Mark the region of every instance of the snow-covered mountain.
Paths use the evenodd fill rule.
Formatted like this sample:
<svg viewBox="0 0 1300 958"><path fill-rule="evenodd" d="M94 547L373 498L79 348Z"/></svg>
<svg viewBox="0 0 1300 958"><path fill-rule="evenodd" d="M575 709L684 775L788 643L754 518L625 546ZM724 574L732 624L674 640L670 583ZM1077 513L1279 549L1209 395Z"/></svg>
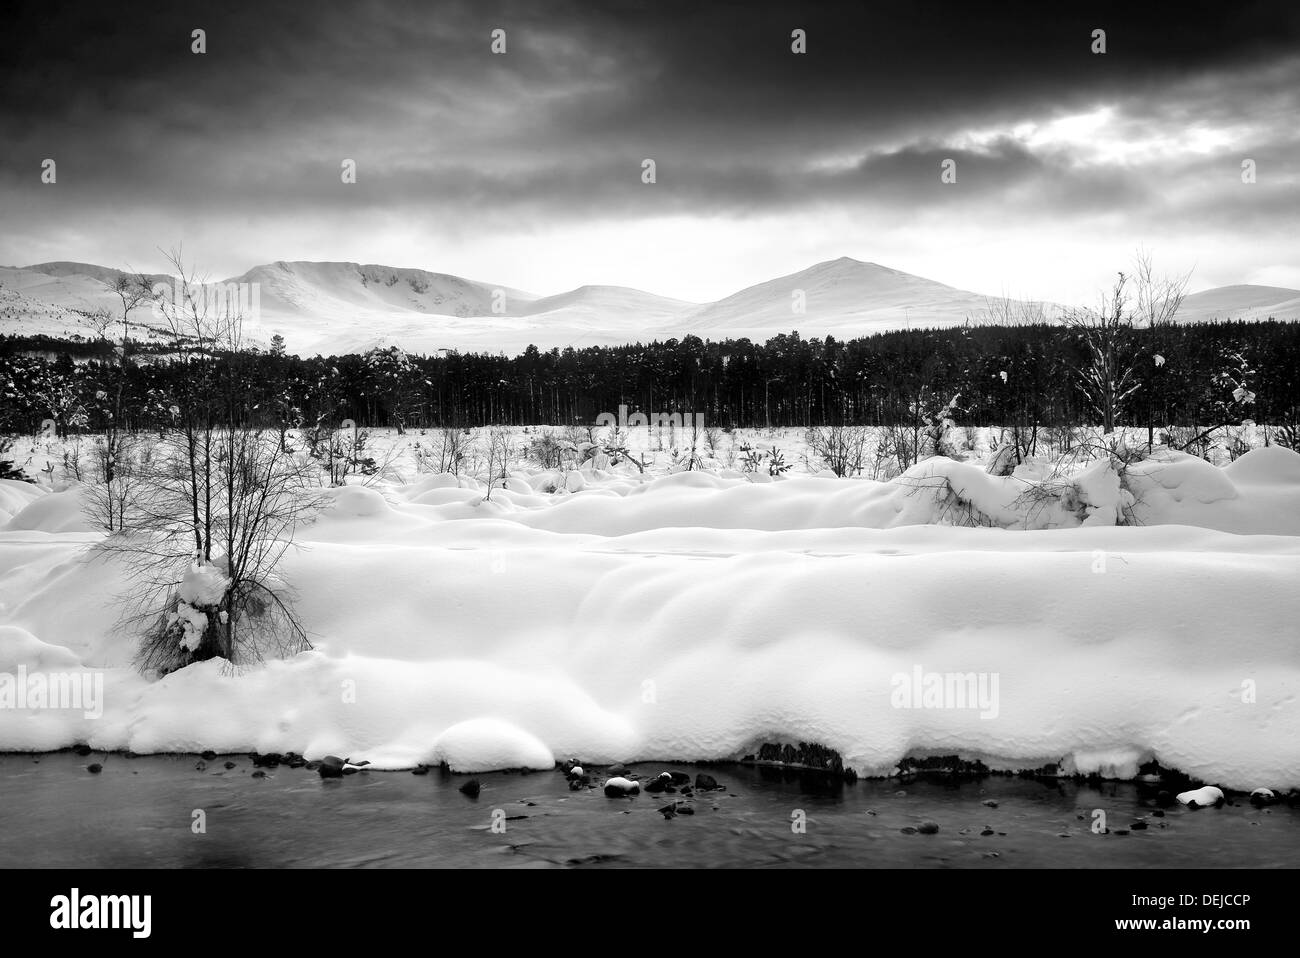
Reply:
<svg viewBox="0 0 1300 958"><path fill-rule="evenodd" d="M1291 321L1300 320L1300 290L1278 287L1254 285L1230 285L1188 295L1184 300L1177 317L1179 322L1230 320L1265 320L1270 318Z"/></svg>
<svg viewBox="0 0 1300 958"><path fill-rule="evenodd" d="M768 336L797 329L804 335L833 334L840 337L909 326L945 326L992 320L992 298L875 264L844 257L814 265L808 269L752 286L697 310L689 318L692 330L702 335L718 333Z"/></svg>
<svg viewBox="0 0 1300 958"><path fill-rule="evenodd" d="M745 336L757 340L797 329L801 335L846 338L886 329L1021 320L1035 312L1034 305L962 290L883 266L845 257L755 285L708 304L691 303L624 287L591 285L548 296L446 274L372 264L277 261L219 283L257 284L258 321L249 332L255 340L283 334L291 350L304 354L358 352L377 344L397 344L422 354L449 349L515 353L532 343L541 348L614 344L695 334L716 339ZM117 300L105 285L121 272L92 264L60 262L0 269L0 333L64 335L85 334L84 313L101 307L116 312ZM1247 285L1224 287L1187 296L1180 321L1244 318L1300 319L1300 290ZM1060 308L1047 303L1042 307L1050 319ZM167 276L150 275L153 282L167 282Z"/></svg>

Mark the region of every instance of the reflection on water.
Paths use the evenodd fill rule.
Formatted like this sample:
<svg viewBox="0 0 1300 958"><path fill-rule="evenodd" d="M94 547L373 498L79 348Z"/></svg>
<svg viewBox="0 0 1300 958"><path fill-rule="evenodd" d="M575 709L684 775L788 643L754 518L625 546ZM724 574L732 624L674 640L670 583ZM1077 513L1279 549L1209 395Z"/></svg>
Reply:
<svg viewBox="0 0 1300 958"><path fill-rule="evenodd" d="M725 788L689 798L695 814L666 818L656 810L681 795L641 795L634 799L609 799L598 789L570 792L561 772L485 774L476 800L459 793L466 776L374 772L327 780L306 769L272 768L259 779L246 755L202 763L195 757L0 754L0 867L473 867L622 866L1141 867L1294 867L1300 863L1300 812L1282 805L1259 810L1242 801L1219 809L1156 808L1151 790L1120 783L1086 784L998 777L966 782L876 780L829 788L766 768L648 764L632 766L643 781L668 768L713 774ZM1091 833L1096 809L1104 811L1111 834ZM927 820L939 824L938 834L907 833ZM103 763L100 775L87 773L91 762ZM196 835L193 825L201 818L207 830Z"/></svg>

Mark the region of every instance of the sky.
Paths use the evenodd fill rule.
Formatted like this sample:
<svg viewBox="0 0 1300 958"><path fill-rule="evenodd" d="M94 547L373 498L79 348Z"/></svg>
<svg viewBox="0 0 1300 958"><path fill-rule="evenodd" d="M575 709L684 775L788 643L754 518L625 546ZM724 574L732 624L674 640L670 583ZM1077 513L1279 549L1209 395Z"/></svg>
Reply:
<svg viewBox="0 0 1300 958"><path fill-rule="evenodd" d="M841 255L874 262L980 293L1088 304L1144 247L1162 273L1191 273L1191 290L1244 282L1300 288L1300 5L1290 2L1144 4L1093 2L677 2L193 3L182 0L60 3L7 3L0 52L0 264L69 260L163 272L163 251L180 246L188 263L216 279L274 260L332 260L421 268L546 294L586 284L626 285L700 303ZM805 31L806 53L792 51L792 30ZM193 53L193 30L205 30L206 53ZM41 182L44 160L55 160L55 183ZM655 160L655 183L643 182L643 160ZM355 161L356 182L343 183L343 161ZM941 182L943 161L954 160L955 182ZM504 30L505 53L493 53L493 30ZM1255 183L1242 182L1246 160L1254 161ZM1105 53L1093 53L1097 29L1105 31Z"/></svg>

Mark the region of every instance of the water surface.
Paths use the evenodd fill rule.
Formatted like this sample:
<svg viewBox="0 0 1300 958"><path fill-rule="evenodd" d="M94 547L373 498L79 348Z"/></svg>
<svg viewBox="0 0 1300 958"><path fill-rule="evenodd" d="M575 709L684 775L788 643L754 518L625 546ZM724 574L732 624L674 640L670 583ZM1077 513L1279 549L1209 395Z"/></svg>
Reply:
<svg viewBox="0 0 1300 958"><path fill-rule="evenodd" d="M971 868L1066 867L1295 867L1300 864L1300 812L1282 805L1260 810L1240 799L1219 809L1155 808L1152 789L1129 783L1086 784L1050 779L993 777L957 782L933 778L870 780L828 788L786 772L754 767L648 763L631 766L644 782L665 769L711 774L727 788L687 798L695 814L665 818L657 809L682 796L642 794L634 799L608 799L600 789L570 791L562 772L483 774L477 799L458 791L470 776L377 771L324 780L309 769L271 768L261 778L246 754L203 762L196 756L74 755L0 754L0 867L459 867L849 866ZM1095 809L1104 810L1110 835L1091 832ZM939 824L938 834L905 833L927 820ZM202 811L206 833L194 833L195 811ZM103 764L99 775L86 771L91 762Z"/></svg>

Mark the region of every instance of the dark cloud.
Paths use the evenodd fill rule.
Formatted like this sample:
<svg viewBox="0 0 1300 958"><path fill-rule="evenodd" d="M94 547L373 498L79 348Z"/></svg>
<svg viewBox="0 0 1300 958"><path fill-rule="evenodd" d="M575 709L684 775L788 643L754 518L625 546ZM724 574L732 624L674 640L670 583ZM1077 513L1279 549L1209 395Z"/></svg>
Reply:
<svg viewBox="0 0 1300 958"><path fill-rule="evenodd" d="M1 201L10 238L0 253L21 260L17 237L39 236L45 222L72 232L79 213L116 214L127 231L139 219L335 216L402 214L438 222L544 221L687 214L742 217L824 205L974 214L1193 218L1235 208L1211 186L1218 169L1234 169L1244 149L1269 159L1273 190L1297 177L1294 128L1300 97L1300 7L1287 2L1183 3L1177 6L1071 2L717 3L292 3L222 4L145 0L122 4L22 3L9 5L0 45ZM1151 155L1116 158L1076 140L1014 133L1103 107L1112 110L1108 135L1153 136ZM1276 194L1245 204L1252 221L1295 214L1295 204ZM1186 154L1189 130L1232 130L1240 142L1210 139L1216 155ZM59 162L59 189L42 191L39 163L48 156ZM358 161L358 184L342 188L338 166L344 157ZM649 156L659 164L657 185L640 184L640 163ZM957 160L958 184L939 184L939 162ZM507 30L508 55L490 55L489 33ZM790 31L807 30L808 54L790 54ZM206 29L208 54L190 54L190 33ZM1094 28L1107 30L1107 54L1089 52Z"/></svg>

